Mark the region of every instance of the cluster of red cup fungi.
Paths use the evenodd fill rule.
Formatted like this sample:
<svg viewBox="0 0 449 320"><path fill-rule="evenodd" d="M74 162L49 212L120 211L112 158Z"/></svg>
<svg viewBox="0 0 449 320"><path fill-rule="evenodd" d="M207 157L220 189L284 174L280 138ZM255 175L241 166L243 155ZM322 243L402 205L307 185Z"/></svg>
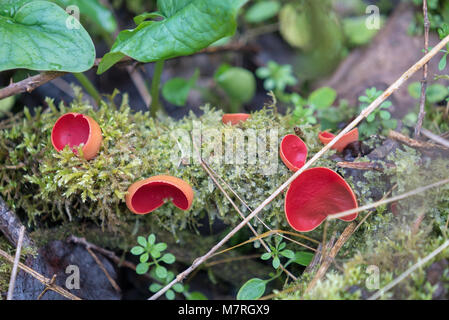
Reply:
<svg viewBox="0 0 449 320"><path fill-rule="evenodd" d="M193 190L189 184L183 180L169 175L159 175L135 182L128 189L126 200L127 207L135 214L146 214L155 210L165 203L165 199L170 199L175 206L183 210L189 210L192 204L194 196ZM63 150L68 145L77 155L78 149L82 144L82 155L84 159L89 160L93 159L99 152L102 140L101 128L96 121L87 115L75 113L68 113L63 115L58 119L53 127L51 135L51 140L54 147L57 151Z"/></svg>
<svg viewBox="0 0 449 320"><path fill-rule="evenodd" d="M292 228L301 232L311 231L320 225L329 215L357 207L357 200L351 188L340 175L328 168L318 167L303 171L291 184L285 196L284 208L287 220ZM166 199L170 199L174 205L182 210L189 210L193 202L194 194L192 187L182 179L167 175L158 175L132 183L126 196L126 204L130 211L140 215L150 213L164 204ZM87 160L93 159L99 152L102 140L101 128L96 121L87 115L76 113L68 113L63 115L56 121L51 134L51 140L55 150L62 151L67 144L76 154L78 149L82 145L82 156ZM285 165L291 170L296 172L305 164L308 153L307 145L297 135L289 134L284 137L280 146L280 156ZM358 140L358 130L354 129L338 141L333 148L341 152L350 143ZM226 114L221 118L224 124L236 125L247 120L251 115L243 114ZM320 132L319 138L323 144L329 143L335 136L328 132ZM345 221L351 221L357 218L357 213L340 218Z"/></svg>

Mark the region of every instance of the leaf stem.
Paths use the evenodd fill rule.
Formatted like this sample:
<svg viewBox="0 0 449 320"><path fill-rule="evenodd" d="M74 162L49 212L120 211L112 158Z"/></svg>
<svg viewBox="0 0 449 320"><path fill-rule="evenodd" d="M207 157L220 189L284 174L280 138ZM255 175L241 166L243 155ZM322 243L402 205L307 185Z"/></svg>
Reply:
<svg viewBox="0 0 449 320"><path fill-rule="evenodd" d="M152 101L150 111L152 117L155 117L157 112L160 108L159 93L160 81L164 65L165 60L160 60L156 62L151 87L151 93Z"/></svg>
<svg viewBox="0 0 449 320"><path fill-rule="evenodd" d="M75 77L80 83L88 93L95 101L98 105L101 100L101 96L91 81L82 73L72 73Z"/></svg>

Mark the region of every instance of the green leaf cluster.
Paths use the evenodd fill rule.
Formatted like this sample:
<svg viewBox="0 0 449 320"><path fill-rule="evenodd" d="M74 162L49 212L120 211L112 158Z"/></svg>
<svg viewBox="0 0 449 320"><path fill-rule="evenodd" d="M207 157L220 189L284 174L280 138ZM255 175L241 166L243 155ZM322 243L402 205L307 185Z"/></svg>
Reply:
<svg viewBox="0 0 449 320"><path fill-rule="evenodd" d="M396 128L397 124L397 120L392 118L391 114L388 109L393 105L389 100L384 102L373 112L358 126L361 137L364 138L380 133L387 135L389 131ZM360 96L359 99L360 104L359 107L359 113L363 110L382 94L382 91L377 90L374 86L371 88L366 90L364 96Z"/></svg>

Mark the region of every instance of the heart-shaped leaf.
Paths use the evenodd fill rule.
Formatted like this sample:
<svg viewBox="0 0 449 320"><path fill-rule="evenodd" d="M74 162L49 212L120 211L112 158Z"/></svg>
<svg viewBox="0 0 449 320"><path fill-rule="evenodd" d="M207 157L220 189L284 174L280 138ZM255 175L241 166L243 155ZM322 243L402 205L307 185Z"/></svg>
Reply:
<svg viewBox="0 0 449 320"><path fill-rule="evenodd" d="M76 19L68 14L56 4L46 1L35 1L29 0L13 1L9 0L0 4L0 37L1 41L0 60L0 71L21 68L33 70L48 71L82 72L91 68L95 58L95 48L89 35Z"/></svg>
<svg viewBox="0 0 449 320"><path fill-rule="evenodd" d="M234 34L236 27L235 19L238 9L248 0L158 0L158 8L166 18L161 21L145 21L133 30L124 30L118 36L110 52L103 57L98 69L99 75L126 56L142 62L152 62L192 54L210 45L221 38Z"/></svg>

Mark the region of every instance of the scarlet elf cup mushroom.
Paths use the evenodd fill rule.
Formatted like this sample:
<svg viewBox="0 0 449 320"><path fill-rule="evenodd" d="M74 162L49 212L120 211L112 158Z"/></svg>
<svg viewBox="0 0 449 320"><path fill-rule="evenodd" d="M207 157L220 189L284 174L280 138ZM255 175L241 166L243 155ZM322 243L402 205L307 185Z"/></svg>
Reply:
<svg viewBox="0 0 449 320"><path fill-rule="evenodd" d="M246 121L250 116L249 114L243 113L235 113L233 114L224 114L222 117L222 122L225 124L237 125L238 123Z"/></svg>
<svg viewBox="0 0 449 320"><path fill-rule="evenodd" d="M54 125L52 130L51 137L52 144L57 151L62 151L67 144L76 154L77 152L77 147L83 144L82 150L83 156L86 160L93 159L97 154L101 146L102 138L101 128L96 121L87 115L76 113L66 113L59 118Z"/></svg>
<svg viewBox="0 0 449 320"><path fill-rule="evenodd" d="M285 196L284 208L287 220L291 227L297 231L302 232L306 232L311 231L318 227L329 215L356 208L358 207L356 196L347 182L337 173L330 169L322 167L319 167L306 170L297 177L291 184ZM357 217L358 213L339 218L344 221L352 221Z"/></svg>
<svg viewBox="0 0 449 320"><path fill-rule="evenodd" d="M308 153L308 149L306 145L301 138L293 134L289 134L284 137L281 143L280 148L280 156L285 165L291 170L296 172L298 170L304 165L307 158Z"/></svg>
<svg viewBox="0 0 449 320"><path fill-rule="evenodd" d="M174 205L182 210L189 210L193 202L194 194L192 187L185 181L176 177L165 175L160 175L134 182L128 189L128 193L126 196L126 205L134 214L146 214L155 210L164 204L165 200L170 199Z"/></svg>
<svg viewBox="0 0 449 320"><path fill-rule="evenodd" d="M348 144L349 144L356 141L358 141L359 136L358 129L357 127L346 134L330 148L336 150L342 152ZM326 145L337 136L329 132L325 131L319 133L319 138L322 143Z"/></svg>

